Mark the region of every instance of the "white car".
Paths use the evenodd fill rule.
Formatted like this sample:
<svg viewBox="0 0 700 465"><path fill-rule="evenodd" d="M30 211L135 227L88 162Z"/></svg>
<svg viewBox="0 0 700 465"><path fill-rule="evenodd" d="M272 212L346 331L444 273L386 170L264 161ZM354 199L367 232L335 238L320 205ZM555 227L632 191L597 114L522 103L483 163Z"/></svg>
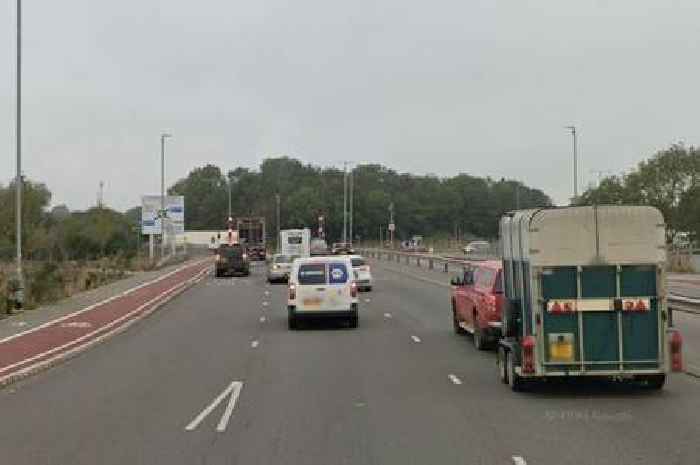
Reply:
<svg viewBox="0 0 700 465"><path fill-rule="evenodd" d="M291 271L293 261L299 256L292 256L280 254L275 254L268 263L267 278L269 283L282 281L286 282Z"/></svg>
<svg viewBox="0 0 700 465"><path fill-rule="evenodd" d="M373 285L371 272L369 264L366 262L365 258L359 255L351 255L352 267L356 274L357 285L360 290L371 291Z"/></svg>
<svg viewBox="0 0 700 465"><path fill-rule="evenodd" d="M485 241L473 241L464 246L463 252L468 255L473 254L487 254L490 250L490 246L489 242Z"/></svg>
<svg viewBox="0 0 700 465"><path fill-rule="evenodd" d="M358 291L351 260L349 256L331 256L329 257L319 257L301 258L294 261L289 279L288 292L288 317L289 329L297 329L299 320L303 318L346 318L352 328L358 327Z"/></svg>

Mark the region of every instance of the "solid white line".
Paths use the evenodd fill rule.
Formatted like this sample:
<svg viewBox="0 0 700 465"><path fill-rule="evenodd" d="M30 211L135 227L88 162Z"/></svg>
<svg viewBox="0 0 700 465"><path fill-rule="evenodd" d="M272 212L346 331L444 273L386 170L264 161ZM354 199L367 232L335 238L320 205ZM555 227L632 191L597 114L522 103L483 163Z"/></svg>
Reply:
<svg viewBox="0 0 700 465"><path fill-rule="evenodd" d="M392 317L391 313L384 313L384 317L388 319L391 319Z"/></svg>
<svg viewBox="0 0 700 465"><path fill-rule="evenodd" d="M453 374L449 374L448 377L453 384L457 385L461 385L462 383L462 382L457 376Z"/></svg>
<svg viewBox="0 0 700 465"><path fill-rule="evenodd" d="M261 316L260 318L260 322L263 323L266 321L266 317L265 316Z"/></svg>
<svg viewBox="0 0 700 465"><path fill-rule="evenodd" d="M19 333L12 335L0 340L0 344L7 342L16 338L36 331L43 328L63 321L72 317L88 311L122 297L130 294L144 287L162 280L185 269L202 263L210 259L208 258L190 264L184 265L153 280L141 284L127 290L84 308L68 314L53 320L48 321L40 325Z"/></svg>
<svg viewBox="0 0 700 465"><path fill-rule="evenodd" d="M240 385L242 383L234 381L223 391L198 415L186 426L185 431L192 431L197 428L200 423L222 402L224 398L232 392L236 384Z"/></svg>
<svg viewBox="0 0 700 465"><path fill-rule="evenodd" d="M512 456L512 458L514 465L527 465L527 463L523 457L519 456Z"/></svg>
<svg viewBox="0 0 700 465"><path fill-rule="evenodd" d="M259 341L255 340L251 342L251 347L253 348L257 348L259 344Z"/></svg>
<svg viewBox="0 0 700 465"><path fill-rule="evenodd" d="M239 382L232 383L233 388L233 392L230 399L226 409L217 426L216 431L219 432L224 432L227 426L227 424L235 407L236 402L239 396L243 384Z"/></svg>
<svg viewBox="0 0 700 465"><path fill-rule="evenodd" d="M418 337L414 335L411 336L411 337L414 342L419 343L421 342L421 339Z"/></svg>
<svg viewBox="0 0 700 465"><path fill-rule="evenodd" d="M4 372L21 365L24 365L33 361L62 350L67 347L79 343L84 340L89 338L95 334L103 331L112 327L129 318L143 309L156 302L168 294L175 291L179 288L185 286L192 278L182 282L159 294L130 312L78 338L71 340L64 344L53 348L28 358L0 368L0 373Z"/></svg>

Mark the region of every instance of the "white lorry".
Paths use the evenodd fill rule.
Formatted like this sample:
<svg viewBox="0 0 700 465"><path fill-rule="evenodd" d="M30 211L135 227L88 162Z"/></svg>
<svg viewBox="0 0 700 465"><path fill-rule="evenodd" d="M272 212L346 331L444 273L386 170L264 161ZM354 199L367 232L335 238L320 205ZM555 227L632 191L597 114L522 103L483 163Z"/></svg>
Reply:
<svg viewBox="0 0 700 465"><path fill-rule="evenodd" d="M279 253L283 255L303 257L310 257L310 240L311 234L310 229L306 228L304 229L290 229L280 231L280 248Z"/></svg>

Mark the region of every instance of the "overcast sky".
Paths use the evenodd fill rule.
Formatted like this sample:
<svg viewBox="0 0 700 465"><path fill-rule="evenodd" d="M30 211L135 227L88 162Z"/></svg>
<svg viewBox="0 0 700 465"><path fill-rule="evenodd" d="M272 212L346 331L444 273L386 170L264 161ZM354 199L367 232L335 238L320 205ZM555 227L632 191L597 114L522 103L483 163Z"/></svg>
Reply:
<svg viewBox="0 0 700 465"><path fill-rule="evenodd" d="M293 0L216 1L96 0L24 1L24 174L47 184L54 194L53 204L66 203L74 210L94 205L100 179L105 181L105 203L124 210L139 203L141 194L159 192L159 133L165 129L175 135L167 144L167 182L171 184L194 167L213 162L225 169L240 165L256 167L265 156L289 155L314 164L329 165L344 160L379 162L399 171L446 176L458 173L516 178L545 191L558 202L565 202L572 192L571 138L562 126L574 124L580 128L581 185L598 178L591 170L619 173L675 141L698 145L700 66L700 3L696 0L535 1ZM6 184L14 174L15 0L3 0L0 7L0 180Z"/></svg>

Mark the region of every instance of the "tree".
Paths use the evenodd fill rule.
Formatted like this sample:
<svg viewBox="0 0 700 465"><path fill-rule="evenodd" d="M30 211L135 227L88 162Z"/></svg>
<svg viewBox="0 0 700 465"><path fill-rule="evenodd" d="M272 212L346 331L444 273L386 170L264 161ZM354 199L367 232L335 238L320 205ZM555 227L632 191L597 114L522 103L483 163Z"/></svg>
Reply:
<svg viewBox="0 0 700 465"><path fill-rule="evenodd" d="M648 160L640 162L636 170L625 176L613 176L603 179L598 187L586 191L578 200L578 204L631 204L650 205L659 209L663 214L666 224L667 241L672 242L676 233L684 228L687 221L684 211L690 208L693 202L694 189L700 179L700 148L686 147L682 144L673 144L667 149L658 152ZM685 205L681 209L681 203L685 196Z"/></svg>

